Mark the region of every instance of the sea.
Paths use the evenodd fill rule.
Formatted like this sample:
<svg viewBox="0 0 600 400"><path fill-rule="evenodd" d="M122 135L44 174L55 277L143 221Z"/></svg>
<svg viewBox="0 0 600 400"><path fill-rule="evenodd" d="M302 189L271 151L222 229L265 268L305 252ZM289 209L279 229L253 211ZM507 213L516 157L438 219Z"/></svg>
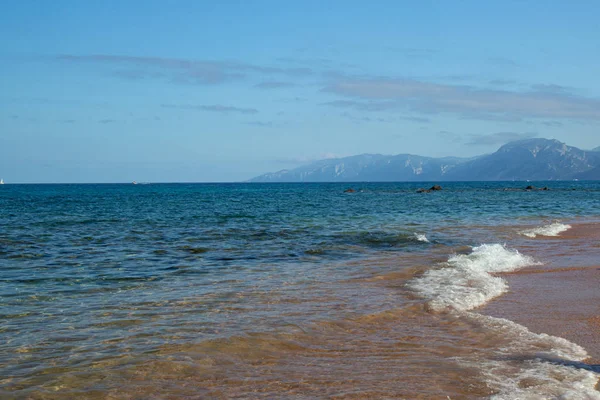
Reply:
<svg viewBox="0 0 600 400"><path fill-rule="evenodd" d="M501 274L551 262L558 256L547 249L573 224L600 220L600 182L478 182L442 183L442 190L417 194L432 183L174 184L94 184L4 185L0 187L0 399L323 399L599 399L597 369L585 363L587 349L566 339L533 331L508 319L488 316L478 310L512 289ZM590 264L575 251L570 264ZM549 190L524 190L528 184Z"/></svg>

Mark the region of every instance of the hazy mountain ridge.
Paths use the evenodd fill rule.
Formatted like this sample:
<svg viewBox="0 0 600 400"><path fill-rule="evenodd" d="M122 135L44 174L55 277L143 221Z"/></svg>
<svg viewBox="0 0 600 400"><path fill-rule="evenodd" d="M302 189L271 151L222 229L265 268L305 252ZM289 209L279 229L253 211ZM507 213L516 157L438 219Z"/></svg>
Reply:
<svg viewBox="0 0 600 400"><path fill-rule="evenodd" d="M574 179L577 175L591 170L600 165L600 154L595 152L588 152L555 140L541 139L527 139L506 144L494 153L465 164L455 171L452 177L455 180L557 180Z"/></svg>
<svg viewBox="0 0 600 400"><path fill-rule="evenodd" d="M259 176L250 181L255 182L332 182L355 181L391 181L434 180L444 175L460 164L469 160L458 158L435 158L404 154L389 156L377 154L364 154L344 158L323 160L290 170L284 170Z"/></svg>
<svg viewBox="0 0 600 400"><path fill-rule="evenodd" d="M437 158L406 154L391 155L365 154L342 158L321 160L301 167L266 174L253 178L250 182L342 182L365 181L440 181L537 180L600 179L600 147L588 152L555 140L541 139L526 139L505 144L494 153L471 158L448 157Z"/></svg>

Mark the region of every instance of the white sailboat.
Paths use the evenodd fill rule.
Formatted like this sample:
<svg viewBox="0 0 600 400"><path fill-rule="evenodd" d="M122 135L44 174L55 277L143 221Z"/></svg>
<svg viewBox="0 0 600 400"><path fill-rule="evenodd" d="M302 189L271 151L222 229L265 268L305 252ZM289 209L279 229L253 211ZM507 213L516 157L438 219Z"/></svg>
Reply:
<svg viewBox="0 0 600 400"><path fill-rule="evenodd" d="M0 179L0 185L3 185L4 183L3 179Z"/></svg>

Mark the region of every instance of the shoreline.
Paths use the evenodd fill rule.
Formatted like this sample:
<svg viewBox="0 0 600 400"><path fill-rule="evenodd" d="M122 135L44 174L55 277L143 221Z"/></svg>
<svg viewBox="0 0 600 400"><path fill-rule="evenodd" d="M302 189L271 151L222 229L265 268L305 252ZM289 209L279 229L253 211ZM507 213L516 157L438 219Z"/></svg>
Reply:
<svg viewBox="0 0 600 400"><path fill-rule="evenodd" d="M482 314L511 320L524 326L536 333L543 333L564 338L583 347L590 356L584 362L594 366L600 365L600 289L600 223L570 223L572 228L556 237L540 237L525 241L523 253L532 256L543 263L514 271L496 274L506 280L510 288L508 292L477 310ZM516 246L521 251L522 246Z"/></svg>

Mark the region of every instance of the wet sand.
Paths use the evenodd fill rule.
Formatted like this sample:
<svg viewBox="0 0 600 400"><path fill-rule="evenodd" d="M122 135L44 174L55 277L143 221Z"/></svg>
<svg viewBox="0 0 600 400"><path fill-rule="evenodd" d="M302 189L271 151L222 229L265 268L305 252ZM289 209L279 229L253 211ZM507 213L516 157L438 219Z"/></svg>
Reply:
<svg viewBox="0 0 600 400"><path fill-rule="evenodd" d="M510 291L479 310L483 314L512 320L527 327L537 333L544 333L565 338L584 347L590 356L587 363L600 366L600 223L590 224L571 224L572 228L557 237L539 237L525 242L520 250L542 261L543 265L534 266L510 273L501 274L508 282Z"/></svg>

